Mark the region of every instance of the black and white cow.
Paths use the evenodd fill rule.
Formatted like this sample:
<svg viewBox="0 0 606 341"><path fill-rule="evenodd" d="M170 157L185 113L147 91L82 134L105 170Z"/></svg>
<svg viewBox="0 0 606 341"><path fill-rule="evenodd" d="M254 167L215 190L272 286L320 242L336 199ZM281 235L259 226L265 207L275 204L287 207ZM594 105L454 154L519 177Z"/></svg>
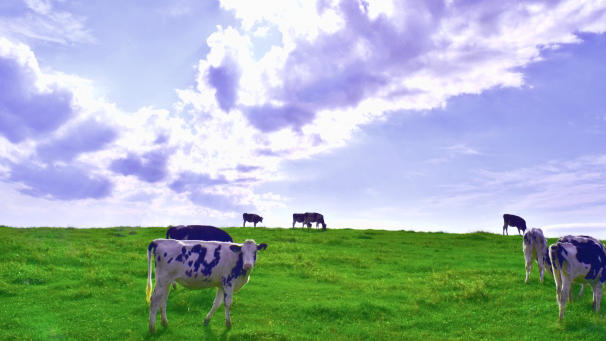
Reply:
<svg viewBox="0 0 606 341"><path fill-rule="evenodd" d="M602 287L606 279L606 250L603 244L594 238L587 236L565 236L550 246L549 251L554 277L556 284L556 294L559 307L559 321L563 320L566 302L569 297L571 287L573 282L586 283L592 286L593 292L593 307L595 311L599 313L602 294Z"/></svg>
<svg viewBox="0 0 606 341"><path fill-rule="evenodd" d="M324 221L323 215L318 213L312 212L306 212L304 218L304 220L303 225L307 225L308 229L309 228L311 227L311 223L316 223L316 228L318 228L318 224L322 224L324 230L326 229L326 225Z"/></svg>
<svg viewBox="0 0 606 341"><path fill-rule="evenodd" d="M244 227L246 222L249 222L254 223L254 227L256 227L256 224L260 222L263 222L263 217L260 216L256 214L248 213L243 213L243 227Z"/></svg>
<svg viewBox="0 0 606 341"><path fill-rule="evenodd" d="M200 225L180 225L176 226L170 226L167 230L166 239L189 240L217 241L232 242L233 240L231 236L226 232L214 226Z"/></svg>
<svg viewBox="0 0 606 341"><path fill-rule="evenodd" d="M523 245L523 250L525 258L526 276L525 282L528 283L530 274L534 260L536 260L539 268L540 278L540 282L544 283L544 271L546 267L551 274L552 270L551 263L549 257L549 253L546 239L543 234L542 230L538 228L532 228L524 232Z"/></svg>
<svg viewBox="0 0 606 341"><path fill-rule="evenodd" d="M526 229L526 223L524 219L518 216L510 214L504 214L503 217L504 221L503 230L503 235L508 234L507 228L510 226L517 227L519 235L521 230L523 233Z"/></svg>
<svg viewBox="0 0 606 341"><path fill-rule="evenodd" d="M233 242L232 237L226 232L214 226L202 225L179 225L177 226L170 226L167 230L166 239L187 240L216 241ZM173 289L177 288L176 282L172 282Z"/></svg>
<svg viewBox="0 0 606 341"><path fill-rule="evenodd" d="M258 250L265 250L268 246L264 243L258 244L253 240L247 240L242 244L226 242L208 242L193 240L156 239L150 243L147 251L148 263L148 279L146 291L146 297L150 307L150 313L149 328L151 333L155 333L155 324L157 312L161 309L162 324L167 327L166 306L170 283L176 281L188 289L199 289L217 287L216 295L211 309L204 320L206 326L217 308L223 303L225 304L226 326L231 328L230 309L232 302L232 295L244 286L249 280L250 274L255 264ZM152 293L152 256L155 261L155 275L156 283Z"/></svg>

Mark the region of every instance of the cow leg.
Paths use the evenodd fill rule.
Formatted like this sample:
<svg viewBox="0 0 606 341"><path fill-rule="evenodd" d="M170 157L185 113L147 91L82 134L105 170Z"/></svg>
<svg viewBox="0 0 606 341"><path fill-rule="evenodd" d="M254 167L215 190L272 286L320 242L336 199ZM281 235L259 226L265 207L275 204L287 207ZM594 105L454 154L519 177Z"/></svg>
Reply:
<svg viewBox="0 0 606 341"><path fill-rule="evenodd" d="M223 289L222 287L218 287L214 301L211 309L206 316L204 321L204 325L207 325L214 314L215 310L223 303L224 295Z"/></svg>
<svg viewBox="0 0 606 341"><path fill-rule="evenodd" d="M529 283L529 278L531 271L533 262L532 255L531 247L527 247L525 244L524 246L525 266L526 270L526 274L525 283Z"/></svg>
<svg viewBox="0 0 606 341"><path fill-rule="evenodd" d="M243 227L245 227L245 224L246 220L244 220L243 223Z"/></svg>
<svg viewBox="0 0 606 341"><path fill-rule="evenodd" d="M538 253L537 255L537 261L539 269L540 275L540 282L543 283L544 283L544 273L545 267L543 257L541 257ZM537 249L536 251L538 251Z"/></svg>
<svg viewBox="0 0 606 341"><path fill-rule="evenodd" d="M155 333L155 325L157 312L160 307L166 304L167 297L165 294L171 281L165 282L161 282L156 279L156 285L153 292L150 302L150 314L149 329L151 333Z"/></svg>
<svg viewBox="0 0 606 341"><path fill-rule="evenodd" d="M254 222L254 226L256 229L256 226L257 222Z"/></svg>
<svg viewBox="0 0 606 341"><path fill-rule="evenodd" d="M560 295L559 306L559 321L563 321L566 303L566 302L569 296L571 284L571 280L569 280L568 276L564 275L562 279L562 291Z"/></svg>
<svg viewBox="0 0 606 341"><path fill-rule="evenodd" d="M176 282L173 282L172 284L173 290L176 290L177 288Z"/></svg>
<svg viewBox="0 0 606 341"><path fill-rule="evenodd" d="M505 224L503 226L503 235L505 235L507 233L508 236L507 226L509 225Z"/></svg>
<svg viewBox="0 0 606 341"><path fill-rule="evenodd" d="M553 273L553 275L556 286L556 296L558 304L560 304L562 292L562 284L561 273L561 269L554 266L552 267Z"/></svg>
<svg viewBox="0 0 606 341"><path fill-rule="evenodd" d="M223 287L224 295L225 317L226 315L226 325L227 329L232 327L230 317L230 310L232 302L233 292L233 287L231 283L229 283Z"/></svg>
<svg viewBox="0 0 606 341"><path fill-rule="evenodd" d="M598 282L592 287L593 291L593 307L596 313L600 313L600 304L602 296L602 283Z"/></svg>
<svg viewBox="0 0 606 341"><path fill-rule="evenodd" d="M164 327L168 327L168 323L166 313L167 300L169 293L170 286L168 284L165 288L163 295L163 299L161 301L161 322Z"/></svg>

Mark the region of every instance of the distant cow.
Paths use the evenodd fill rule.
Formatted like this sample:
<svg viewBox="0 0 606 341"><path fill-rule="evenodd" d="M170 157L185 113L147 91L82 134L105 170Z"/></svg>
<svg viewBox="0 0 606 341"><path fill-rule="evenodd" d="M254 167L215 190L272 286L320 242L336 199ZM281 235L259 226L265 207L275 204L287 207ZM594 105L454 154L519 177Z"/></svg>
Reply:
<svg viewBox="0 0 606 341"><path fill-rule="evenodd" d="M311 227L311 223L316 223L316 228L318 228L318 224L322 224L324 230L326 229L326 225L324 221L323 215L318 213L312 212L309 212L305 213L303 225L307 225L308 229L309 228Z"/></svg>
<svg viewBox="0 0 606 341"><path fill-rule="evenodd" d="M504 221L503 230L503 235L508 234L507 227L510 226L517 227L519 234L521 234L520 231L523 232L526 230L526 223L524 219L518 216L509 214L504 214L503 217Z"/></svg>
<svg viewBox="0 0 606 341"><path fill-rule="evenodd" d="M166 239L189 240L218 241L231 242L233 241L230 235L226 232L214 226L200 225L181 225L177 226L170 226L167 231Z"/></svg>
<svg viewBox="0 0 606 341"><path fill-rule="evenodd" d="M599 314L602 294L602 287L606 280L606 250L603 244L599 241L591 237L585 236L566 236L550 246L549 251L554 277L556 284L556 291L559 308L559 321L563 320L566 302L569 297L571 287L573 282L586 283L591 285L593 290L593 308Z"/></svg>
<svg viewBox="0 0 606 341"><path fill-rule="evenodd" d="M544 283L544 271L546 267L550 273L552 271L551 262L550 262L547 242L541 229L537 228L531 228L524 233L523 244L523 250L525 258L526 274L525 282L528 283L530 274L534 260L536 260L539 268L540 278L540 282Z"/></svg>
<svg viewBox="0 0 606 341"><path fill-rule="evenodd" d="M254 223L254 227L256 227L256 224L259 222L263 222L263 217L260 216L256 214L248 213L243 213L243 227L244 227L246 222L250 222Z"/></svg>
<svg viewBox="0 0 606 341"><path fill-rule="evenodd" d="M193 240L187 240L183 241L167 239L156 239L150 243L147 251L148 263L148 279L146 291L146 298L150 306L149 331L154 334L157 311L161 308L162 325L167 326L166 307L170 283L176 281L187 288L198 289L217 287L216 295L211 309L204 320L206 326L217 308L223 303L225 304L226 326L231 328L230 313L233 293L238 291L248 282L251 271L255 264L257 251L267 249L267 244L256 244L254 240L247 240L242 244L226 242L208 242ZM156 284L152 294L152 255L155 260Z"/></svg>

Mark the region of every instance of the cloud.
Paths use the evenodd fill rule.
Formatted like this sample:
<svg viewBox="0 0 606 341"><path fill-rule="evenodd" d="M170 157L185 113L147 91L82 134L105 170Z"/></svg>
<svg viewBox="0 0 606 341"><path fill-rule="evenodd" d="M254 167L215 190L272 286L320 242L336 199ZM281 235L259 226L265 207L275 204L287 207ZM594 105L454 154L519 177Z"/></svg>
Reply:
<svg viewBox="0 0 606 341"><path fill-rule="evenodd" d="M12 164L11 167L9 180L21 184L23 187L19 189L20 192L35 197L46 197L52 199L66 200L85 199L91 198L96 199L104 198L110 195L112 190L112 184L110 180L102 176L95 175L91 175L89 170L81 166L75 165L55 165L39 166L35 164L25 162L20 164Z"/></svg>
<svg viewBox="0 0 606 341"><path fill-rule="evenodd" d="M220 211L234 211L239 212L246 211L249 206L239 204L236 198L231 196L222 194L208 193L201 190L195 190L190 192L188 197L194 204L205 207L213 209Z"/></svg>
<svg viewBox="0 0 606 341"><path fill-rule="evenodd" d="M0 36L5 36L20 40L24 39L29 40L41 41L65 45L73 43L91 43L96 40L85 26L85 19L74 15L67 11L59 8L65 5L62 1L25 0L25 8L20 1L9 0L7 4L3 4L11 15L9 16L0 15Z"/></svg>
<svg viewBox="0 0 606 341"><path fill-rule="evenodd" d="M114 141L118 135L116 129L107 125L98 122L94 120L88 120L70 129L64 136L53 139L49 142L41 143L37 146L36 151L42 160L61 160L70 161L81 153L92 152L100 150L107 146L110 142Z"/></svg>
<svg viewBox="0 0 606 341"><path fill-rule="evenodd" d="M223 111L228 112L234 107L237 99L237 88L240 75L240 71L235 63L228 58L224 60L222 65L217 67L209 67L208 72L208 81L210 85L214 87L216 91L215 96L220 107Z"/></svg>
<svg viewBox="0 0 606 341"><path fill-rule="evenodd" d="M0 55L0 133L13 143L17 143L29 138L47 134L54 131L75 115L71 105L72 93L55 85L45 90L41 90L36 86L37 78L36 70L30 66L22 64L16 59L4 57Z"/></svg>
<svg viewBox="0 0 606 341"><path fill-rule="evenodd" d="M174 191L180 193L186 191L191 191L198 188L203 187L207 187L217 185L224 185L230 183L222 176L215 178L211 178L209 175L205 174L189 172L184 172L178 175L178 179L174 181L168 186Z"/></svg>
<svg viewBox="0 0 606 341"><path fill-rule="evenodd" d="M254 107L245 109L247 118L254 127L264 132L271 132L279 130L286 127L291 127L295 130L300 130L302 126L311 122L315 116L314 113L295 106L283 106L279 107L270 105L263 105L265 106Z"/></svg>
<svg viewBox="0 0 606 341"><path fill-rule="evenodd" d="M168 174L167 164L169 156L168 152L164 150L155 150L142 154L141 156L131 153L129 153L126 157L117 159L111 162L110 169L115 172L124 175L133 175L143 181L153 183L163 180Z"/></svg>

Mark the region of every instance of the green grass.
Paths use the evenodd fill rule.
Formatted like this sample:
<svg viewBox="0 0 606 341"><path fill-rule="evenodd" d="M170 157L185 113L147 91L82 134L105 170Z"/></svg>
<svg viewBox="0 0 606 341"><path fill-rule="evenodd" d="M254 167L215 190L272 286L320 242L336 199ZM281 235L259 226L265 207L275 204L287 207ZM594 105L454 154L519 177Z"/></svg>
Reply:
<svg viewBox="0 0 606 341"><path fill-rule="evenodd" d="M151 239L165 236L165 228L62 229L48 228L17 229L0 227L0 340L20 339L137 340L143 339L318 340L543 340L547 339L606 340L606 322L603 316L592 312L590 287L582 298L568 305L564 323L557 323L557 306L553 278L547 274L545 284L539 284L536 264L529 284L524 284L525 272L520 235L507 237L485 233L456 234L371 230L329 230L325 232L300 229L230 228L226 229L238 243L250 238L268 244L268 249L260 253L249 283L234 296L231 330L226 330L223 307L218 310L207 328L203 324L204 317L212 305L215 289L193 291L180 287L169 295L167 313L170 327L163 328L158 315L157 336L148 333L148 308L145 298L147 271L146 249Z"/></svg>

